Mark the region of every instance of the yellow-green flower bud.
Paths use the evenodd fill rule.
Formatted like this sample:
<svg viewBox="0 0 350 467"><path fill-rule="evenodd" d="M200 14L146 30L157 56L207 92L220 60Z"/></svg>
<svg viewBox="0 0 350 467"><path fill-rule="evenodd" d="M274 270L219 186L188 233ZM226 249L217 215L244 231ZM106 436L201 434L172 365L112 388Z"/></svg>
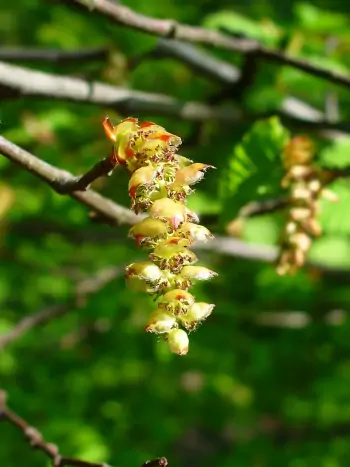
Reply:
<svg viewBox="0 0 350 467"><path fill-rule="evenodd" d="M186 197L194 192L195 191L191 189L189 185L185 185L178 183L173 183L167 187L168 194L169 198L173 199L173 200L181 202L185 202Z"/></svg>
<svg viewBox="0 0 350 467"><path fill-rule="evenodd" d="M163 198L155 201L149 210L151 217L166 221L170 223L173 229L177 229L186 219L186 207L182 204L171 199L167 198Z"/></svg>
<svg viewBox="0 0 350 467"><path fill-rule="evenodd" d="M309 218L302 222L302 225L303 229L312 235L317 236L321 235L322 231L321 225L320 224L318 220L313 218Z"/></svg>
<svg viewBox="0 0 350 467"><path fill-rule="evenodd" d="M181 289L174 289L164 294L161 298L158 304L159 307L167 310L175 315L185 314L189 309L189 308L193 306L195 299L193 295L186 291Z"/></svg>
<svg viewBox="0 0 350 467"><path fill-rule="evenodd" d="M176 245L182 247L188 247L192 242L190 239L182 237L174 237L172 236L162 242L163 245Z"/></svg>
<svg viewBox="0 0 350 467"><path fill-rule="evenodd" d="M323 188L321 191L321 195L323 199L333 202L338 202L339 200L339 199L338 195L334 192L332 190Z"/></svg>
<svg viewBox="0 0 350 467"><path fill-rule="evenodd" d="M158 334L165 333L169 332L176 324L176 317L173 315L168 313L164 310L157 308L151 314L148 319L146 327L146 331L149 332Z"/></svg>
<svg viewBox="0 0 350 467"><path fill-rule="evenodd" d="M156 247L153 253L149 256L151 260L155 262L161 269L168 269L173 272L177 272L181 267L185 265L189 265L195 263L198 259L196 255L190 250L188 248L177 245L169 244L164 244L162 243Z"/></svg>
<svg viewBox="0 0 350 467"><path fill-rule="evenodd" d="M292 187L291 192L291 199L294 201L307 201L311 199L312 198L312 194L311 190L307 188L304 184L300 185L296 185Z"/></svg>
<svg viewBox="0 0 350 467"><path fill-rule="evenodd" d="M199 223L199 218L197 214L188 208L186 206L185 210L186 216L186 221L193 223Z"/></svg>
<svg viewBox="0 0 350 467"><path fill-rule="evenodd" d="M185 278L192 280L196 279L197 280L208 280L212 278L217 275L217 273L205 267L199 266L184 266L181 271L181 275Z"/></svg>
<svg viewBox="0 0 350 467"><path fill-rule="evenodd" d="M163 273L153 262L138 262L130 264L126 269L128 275L136 275L146 280L152 281L156 281L162 278Z"/></svg>
<svg viewBox="0 0 350 467"><path fill-rule="evenodd" d="M307 138L308 137L299 136L291 139L288 143L284 149L283 159L286 169L297 164L306 165L310 163L314 155L314 147L312 141Z"/></svg>
<svg viewBox="0 0 350 467"><path fill-rule="evenodd" d="M205 242L215 237L211 233L206 227L189 222L186 222L180 226L173 235L182 236L190 239L193 241L203 241Z"/></svg>
<svg viewBox="0 0 350 467"><path fill-rule="evenodd" d="M167 337L168 344L171 351L172 352L182 356L183 355L187 354L189 345L189 339L187 334L184 330L178 329L171 329Z"/></svg>
<svg viewBox="0 0 350 467"><path fill-rule="evenodd" d="M154 247L156 241L165 237L169 230L168 224L158 219L147 217L131 228L129 232L129 237L134 238L139 246Z"/></svg>
<svg viewBox="0 0 350 467"><path fill-rule="evenodd" d="M126 280L128 285L132 290L137 291L149 293L153 293L160 289L160 288L165 287L169 284L168 281L158 266L151 262L141 262L137 263L134 263L126 267L127 274L126 275Z"/></svg>
<svg viewBox="0 0 350 467"><path fill-rule="evenodd" d="M153 181L157 175L157 171L154 167L150 166L145 166L147 167L142 167L134 171L129 181L128 187L130 196L134 199L137 188L141 185L149 184L153 182Z"/></svg>
<svg viewBox="0 0 350 467"><path fill-rule="evenodd" d="M308 219L312 214L312 212L310 208L304 207L295 207L290 210L290 215L293 220L297 222L299 222Z"/></svg>
<svg viewBox="0 0 350 467"><path fill-rule="evenodd" d="M203 302L196 302L189 310L186 314L180 316L179 318L183 326L188 330L193 330L199 323L207 318L211 313L215 306L214 304L210 304Z"/></svg>
<svg viewBox="0 0 350 467"><path fill-rule="evenodd" d="M178 183L186 185L192 185L198 182L203 178L205 173L207 169L215 167L210 165L199 163L194 163L179 170L176 175L175 179L175 183Z"/></svg>
<svg viewBox="0 0 350 467"><path fill-rule="evenodd" d="M297 232L290 237L289 242L290 244L294 246L298 249L305 253L310 249L312 241L311 239L306 233L302 232Z"/></svg>

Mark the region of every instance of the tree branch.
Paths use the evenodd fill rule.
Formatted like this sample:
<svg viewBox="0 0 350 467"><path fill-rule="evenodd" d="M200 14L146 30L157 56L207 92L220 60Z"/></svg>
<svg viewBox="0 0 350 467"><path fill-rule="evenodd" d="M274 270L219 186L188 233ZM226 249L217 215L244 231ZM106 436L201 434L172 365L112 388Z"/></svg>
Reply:
<svg viewBox="0 0 350 467"><path fill-rule="evenodd" d="M139 114L152 114L172 116L195 122L203 122L209 120L215 120L232 124L245 122L249 123L261 118L265 118L268 114L249 114L243 109L236 106L216 106L194 101L183 102L167 95L138 91L112 86L98 82L91 82L81 79L47 73L0 62L0 98L37 97L60 100L81 102L87 104L106 106L116 109L121 113L126 115ZM316 110L308 117L294 111L290 103L279 111L270 111L268 115L277 113L283 121L292 126L300 127L331 132L338 131L350 132L350 124L346 122L342 123L327 122L321 117L315 115ZM240 80L236 85L236 91L242 89Z"/></svg>
<svg viewBox="0 0 350 467"><path fill-rule="evenodd" d="M108 467L108 465L103 463L94 463L82 460L62 457L57 446L51 443L45 441L41 433L18 415L7 407L6 402L6 392L0 389L0 418L8 422L20 430L33 448L42 451L45 455L51 459L52 465L54 467L62 467L66 465L85 467Z"/></svg>
<svg viewBox="0 0 350 467"><path fill-rule="evenodd" d="M0 153L12 161L17 163L27 170L46 182L60 194L63 186L68 182L72 184L77 178L68 172L59 169L41 160L35 156L0 136ZM121 206L106 198L90 189L84 191L80 191L69 192L68 195L92 209L96 214L111 225L122 224L133 225L142 219L142 215L137 215L128 209ZM249 244L242 241L226 237L222 237L205 244L198 244L195 249L204 249L231 256L247 259L273 263L276 260L278 252L275 246ZM319 263L309 262L308 264L324 272L332 274L349 274L349 268L338 268L324 265Z"/></svg>
<svg viewBox="0 0 350 467"><path fill-rule="evenodd" d="M221 254L227 256L244 259L264 262L273 264L277 259L279 250L277 246L249 243L235 238L215 236L215 239L207 243L202 243L198 244L193 247L194 250L205 250ZM312 261L310 260L306 262L306 266L313 268L325 274L334 275L349 275L350 271L349 267L338 267L327 265L318 261Z"/></svg>
<svg viewBox="0 0 350 467"><path fill-rule="evenodd" d="M60 454L59 449L55 444L47 442L45 440L40 432L17 414L8 408L6 401L7 396L4 390L0 390L0 419L6 421L11 424L23 433L24 437L28 440L30 446L44 453L51 461L53 467L75 466L78 467L110 467L108 464L91 462L80 459L64 457ZM141 466L154 467L158 466L165 467L169 464L166 459L163 457L151 461L147 461Z"/></svg>
<svg viewBox="0 0 350 467"><path fill-rule="evenodd" d="M71 62L75 63L79 62L95 60L104 60L108 57L109 51L105 47L85 49L75 50L67 50L35 48L8 48L2 47L0 50L0 59L9 62L27 61L34 62L64 63Z"/></svg>
<svg viewBox="0 0 350 467"><path fill-rule="evenodd" d="M253 201L247 204L241 208L239 212L238 217L252 217L260 215L269 214L281 209L285 208L288 204L288 197L280 197L280 198L258 201Z"/></svg>
<svg viewBox="0 0 350 467"><path fill-rule="evenodd" d="M242 112L233 107L216 107L193 101L183 102L166 95L136 91L109 85L99 82L91 82L81 79L47 73L0 62L0 98L11 98L23 96L28 97L39 97L95 104L114 108L124 114L153 114L173 116L192 121L218 120L233 123L241 119Z"/></svg>
<svg viewBox="0 0 350 467"><path fill-rule="evenodd" d="M106 268L78 282L70 299L65 303L54 305L44 309L34 314L25 317L11 330L8 333L0 335L0 350L4 349L9 344L16 340L35 327L40 326L58 317L61 317L75 307L80 306L85 302L86 297L97 292L124 272L124 267L116 267L114 268Z"/></svg>
<svg viewBox="0 0 350 467"><path fill-rule="evenodd" d="M0 153L13 162L17 163L23 168L49 184L57 193L66 194L88 207L94 212L112 224L127 224L132 225L139 221L142 217L137 215L130 210L115 203L111 200L104 197L91 189L84 191L72 191L77 188L81 190L87 179L91 182L92 178L91 173L95 173L95 168L91 169L85 176L75 177L69 172L59 169L45 162L1 136L0 137ZM96 165L104 167L104 161ZM102 172L97 176L104 175ZM84 184L80 181L84 179Z"/></svg>
<svg viewBox="0 0 350 467"><path fill-rule="evenodd" d="M159 60L166 58L172 58L180 61L185 64L195 73L202 77L215 81L224 86L231 86L237 83L240 79L241 73L238 68L191 44L177 40L160 38L157 43L154 49L149 51L142 55L137 56L130 60L129 65L132 70L145 59L153 58Z"/></svg>
<svg viewBox="0 0 350 467"><path fill-rule="evenodd" d="M256 56L247 55L241 71L234 66L191 44L176 40L159 38L155 49L135 57L130 62L131 68L136 67L144 60L150 58L160 59L169 58L179 60L200 76L219 83L224 87L208 98L206 103L210 105L217 105L227 100L241 101L245 92L251 85L254 79L257 64ZM320 136L331 139L344 136L344 133L350 133L350 122L343 122L327 119L325 113L292 96L287 96L277 110L273 110L263 115L256 115L254 119L277 113L285 125L320 131Z"/></svg>
<svg viewBox="0 0 350 467"><path fill-rule="evenodd" d="M298 58L287 55L283 52L266 47L251 39L246 39L234 38L214 30L179 23L174 20L168 19L157 19L140 14L135 12L129 8L115 3L108 0L73 0L74 3L97 12L118 24L140 31L165 38L179 39L185 41L204 44L234 51L246 55L254 55L265 60L292 67L305 72L311 75L345 87L350 88L350 75L343 74L334 70L328 70L314 64L302 58ZM60 3L67 3L72 4L72 0L59 0Z"/></svg>
<svg viewBox="0 0 350 467"><path fill-rule="evenodd" d="M144 463L142 467L166 467L168 464L167 459L163 457L152 460L148 461L147 461Z"/></svg>
<svg viewBox="0 0 350 467"><path fill-rule="evenodd" d="M206 51L202 50L196 46L177 40L160 38L157 43L154 49L146 53L131 60L131 66L137 66L144 59L153 58L157 59L172 58L180 61L200 76L217 82L224 87L210 98L209 97L208 104L220 102L227 99L233 99L240 97L241 89L241 85L245 88L250 85L255 74L256 60L251 56L246 57L246 59L241 70L227 62L216 57ZM322 124L330 123L324 112L315 108L299 99L292 96L287 96L283 101L279 110L284 117L293 119L299 119L305 123L312 122ZM331 121L333 124L337 124L339 119Z"/></svg>

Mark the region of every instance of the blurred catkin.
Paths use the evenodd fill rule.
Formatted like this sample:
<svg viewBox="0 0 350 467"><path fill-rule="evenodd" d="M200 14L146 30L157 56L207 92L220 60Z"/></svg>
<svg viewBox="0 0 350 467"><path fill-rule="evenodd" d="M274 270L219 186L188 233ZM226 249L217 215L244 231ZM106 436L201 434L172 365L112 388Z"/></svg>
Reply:
<svg viewBox="0 0 350 467"><path fill-rule="evenodd" d="M278 275L293 274L299 268L303 266L312 243L312 239L321 235L322 231L318 218L320 211L319 198L325 197L333 201L337 200L334 193L325 188L321 170L312 163L315 153L313 144L307 137L293 137L285 147L283 155L283 163L285 170L285 174L281 184L283 188L289 189L289 193L287 219L282 236L280 252L277 263L277 271Z"/></svg>

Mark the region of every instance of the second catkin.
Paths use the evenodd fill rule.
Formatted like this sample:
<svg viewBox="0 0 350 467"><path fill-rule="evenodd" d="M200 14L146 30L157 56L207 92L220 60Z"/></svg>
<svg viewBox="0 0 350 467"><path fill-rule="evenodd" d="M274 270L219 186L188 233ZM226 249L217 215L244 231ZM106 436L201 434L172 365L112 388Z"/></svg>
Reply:
<svg viewBox="0 0 350 467"><path fill-rule="evenodd" d="M278 275L293 274L299 268L303 266L312 243L312 239L321 235L322 231L318 218L320 211L319 201L321 197L334 201L338 200L336 195L325 187L325 179L322 171L312 163L315 153L313 144L307 137L293 137L285 147L283 155L283 163L286 174L282 180L282 187L289 189L287 220L285 225L281 243L281 248L277 263L277 271Z"/></svg>

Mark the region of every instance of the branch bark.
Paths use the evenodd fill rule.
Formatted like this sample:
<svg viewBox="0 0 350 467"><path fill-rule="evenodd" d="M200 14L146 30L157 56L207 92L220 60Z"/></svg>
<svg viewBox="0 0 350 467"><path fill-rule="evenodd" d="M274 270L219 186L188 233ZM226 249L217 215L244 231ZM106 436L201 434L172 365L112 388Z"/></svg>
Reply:
<svg viewBox="0 0 350 467"><path fill-rule="evenodd" d="M189 42L199 43L230 50L245 55L254 55L259 58L282 65L289 66L319 78L338 85L350 88L350 75L346 75L335 70L329 70L316 65L302 58L293 57L284 53L284 52L265 47L255 40L234 38L214 30L179 23L171 19L158 19L139 14L127 7L115 3L108 0L73 0L74 3L99 13L115 23L140 31L165 38L177 39ZM72 4L72 0L57 0L61 3L65 3Z"/></svg>
<svg viewBox="0 0 350 467"><path fill-rule="evenodd" d="M91 169L85 176L75 177L70 173L53 166L43 161L27 151L0 136L0 153L11 161L16 163L26 170L47 183L58 193L63 194L67 194L89 208L100 217L105 219L112 224L125 224L132 225L139 221L142 217L135 214L130 210L115 203L111 200L104 197L91 189L84 191L73 191L76 189L85 189L81 180L91 182L91 175L92 171L96 176L95 168ZM104 166L103 162L96 165ZM98 176L104 175L103 170Z"/></svg>
<svg viewBox="0 0 350 467"><path fill-rule="evenodd" d="M51 461L53 467L75 466L78 467L111 467L104 463L99 463L91 462L80 459L65 457L61 455L58 446L45 440L42 434L36 428L32 426L15 412L9 409L6 402L7 396L6 392L0 389L0 420L6 421L22 432L24 436L32 447L44 453ZM166 459L163 457L151 461L147 461L141 466L154 467L165 467L169 464Z"/></svg>
<svg viewBox="0 0 350 467"><path fill-rule="evenodd" d="M108 57L109 51L105 47L74 50L45 49L39 48L10 48L2 47L0 50L0 59L9 62L16 62L21 61L59 63L80 62L95 60L104 60Z"/></svg>
<svg viewBox="0 0 350 467"><path fill-rule="evenodd" d="M41 98L79 102L83 103L110 107L125 115L141 114L150 114L171 116L195 122L204 122L210 120L224 122L228 124L247 123L275 114L279 115L283 122L291 126L326 131L333 137L335 132L350 132L350 124L346 122L335 123L326 121L321 114L316 116L315 112L307 114L295 111L291 102L285 105L279 110L261 114L249 114L242 107L223 105L214 105L193 101L184 102L163 94L149 93L113 86L99 82L90 82L82 79L48 73L0 62L0 97L4 99L11 99L20 97ZM243 92L242 85L243 79L236 83L236 92Z"/></svg>
<svg viewBox="0 0 350 467"><path fill-rule="evenodd" d="M131 90L98 82L91 82L81 79L47 73L0 62L0 97L4 98L27 97L37 97L79 102L105 106L116 109L123 114L154 114L173 116L192 121L218 120L233 123L241 119L243 113L235 107L216 107L193 101L183 102L166 95Z"/></svg>

